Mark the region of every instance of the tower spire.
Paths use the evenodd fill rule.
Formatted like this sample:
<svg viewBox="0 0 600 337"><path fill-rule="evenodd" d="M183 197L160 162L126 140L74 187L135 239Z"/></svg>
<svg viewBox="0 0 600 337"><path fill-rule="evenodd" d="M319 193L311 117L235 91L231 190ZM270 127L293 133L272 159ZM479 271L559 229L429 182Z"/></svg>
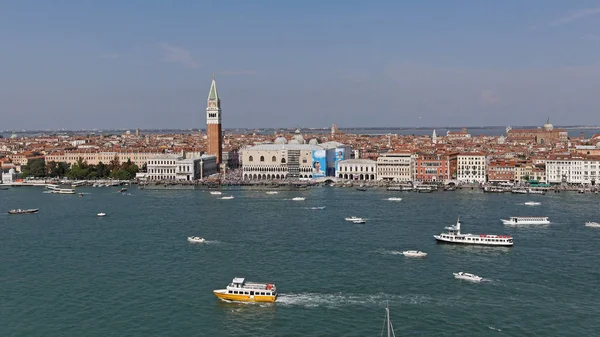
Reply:
<svg viewBox="0 0 600 337"><path fill-rule="evenodd" d="M214 74L212 76L212 80L208 98L209 101L213 100L211 101L219 100L219 97L216 85Z"/></svg>

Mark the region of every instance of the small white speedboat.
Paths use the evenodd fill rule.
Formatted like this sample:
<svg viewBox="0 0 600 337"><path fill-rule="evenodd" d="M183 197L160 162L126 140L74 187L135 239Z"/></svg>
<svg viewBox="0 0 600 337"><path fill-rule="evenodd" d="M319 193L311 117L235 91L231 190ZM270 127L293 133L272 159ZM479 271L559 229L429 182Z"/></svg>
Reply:
<svg viewBox="0 0 600 337"><path fill-rule="evenodd" d="M100 213L98 213L97 216L99 217L103 217L107 214L102 212Z"/></svg>
<svg viewBox="0 0 600 337"><path fill-rule="evenodd" d="M408 250L410 251L404 251L402 252L404 256L409 257L426 257L427 255L427 253L420 251L412 250Z"/></svg>
<svg viewBox="0 0 600 337"><path fill-rule="evenodd" d="M537 206L542 204L539 202L531 201L527 201L529 202L525 202L524 205L531 206Z"/></svg>
<svg viewBox="0 0 600 337"><path fill-rule="evenodd" d="M304 201L305 199L305 197L295 197L291 199L294 201Z"/></svg>
<svg viewBox="0 0 600 337"><path fill-rule="evenodd" d="M220 191L210 191L210 194L213 195L220 195L223 193Z"/></svg>
<svg viewBox="0 0 600 337"><path fill-rule="evenodd" d="M391 197L386 200L391 201L401 201L402 199L403 198L395 197Z"/></svg>
<svg viewBox="0 0 600 337"><path fill-rule="evenodd" d="M267 191L266 194L271 195L278 194L278 191Z"/></svg>
<svg viewBox="0 0 600 337"><path fill-rule="evenodd" d="M453 273L453 274L455 278L469 281L474 282L479 282L483 280L483 278L479 276L469 273L461 272L457 272L459 273Z"/></svg>
<svg viewBox="0 0 600 337"><path fill-rule="evenodd" d="M354 216L350 216L352 217L347 217L346 216L345 221L350 221L363 220L362 218Z"/></svg>
<svg viewBox="0 0 600 337"><path fill-rule="evenodd" d="M192 243L204 243L205 241L206 240L202 237L194 236L190 236L192 237L188 237L187 240Z"/></svg>
<svg viewBox="0 0 600 337"><path fill-rule="evenodd" d="M234 196L225 196L220 198L223 200L227 200L234 199Z"/></svg>
<svg viewBox="0 0 600 337"><path fill-rule="evenodd" d="M600 228L600 223L596 222L586 222L585 225L587 227Z"/></svg>

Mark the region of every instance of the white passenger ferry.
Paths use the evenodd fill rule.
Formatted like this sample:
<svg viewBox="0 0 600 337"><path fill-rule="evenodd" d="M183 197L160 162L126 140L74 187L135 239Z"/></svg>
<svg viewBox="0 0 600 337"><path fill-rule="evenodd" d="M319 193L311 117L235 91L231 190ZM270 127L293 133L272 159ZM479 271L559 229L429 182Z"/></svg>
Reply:
<svg viewBox="0 0 600 337"><path fill-rule="evenodd" d="M455 226L444 227L449 231L438 235L434 235L434 238L439 242L446 243L476 245L497 246L513 246L513 240L512 236L481 234L462 234L460 231L461 224L459 217Z"/></svg>
<svg viewBox="0 0 600 337"><path fill-rule="evenodd" d="M219 298L225 300L247 302L275 302L277 297L277 293L275 284L269 283L262 283L246 282L244 278L234 278L232 282L224 289L217 289L212 292Z"/></svg>
<svg viewBox="0 0 600 337"><path fill-rule="evenodd" d="M508 219L501 219L502 223L506 225L541 225L550 224L550 222L547 217L511 217L507 220Z"/></svg>

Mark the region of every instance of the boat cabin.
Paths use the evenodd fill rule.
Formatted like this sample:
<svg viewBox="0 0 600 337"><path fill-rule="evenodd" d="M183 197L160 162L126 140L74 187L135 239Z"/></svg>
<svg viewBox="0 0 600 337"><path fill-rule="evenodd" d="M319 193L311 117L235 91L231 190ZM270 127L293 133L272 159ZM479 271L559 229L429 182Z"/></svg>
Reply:
<svg viewBox="0 0 600 337"><path fill-rule="evenodd" d="M274 284L266 283L261 283L245 282L245 278L234 278L231 284L227 288L227 293L230 294L246 295L255 296L276 296L276 289Z"/></svg>

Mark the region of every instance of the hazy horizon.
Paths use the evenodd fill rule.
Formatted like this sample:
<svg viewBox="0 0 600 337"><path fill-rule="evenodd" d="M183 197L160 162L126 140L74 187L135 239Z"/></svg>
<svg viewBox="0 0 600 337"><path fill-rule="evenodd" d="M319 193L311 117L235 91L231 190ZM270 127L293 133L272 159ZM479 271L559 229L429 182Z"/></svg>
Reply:
<svg viewBox="0 0 600 337"><path fill-rule="evenodd" d="M475 125L543 125L548 117L554 125L598 124L600 72L600 2L584 0L574 3L556 0L517 2L402 2L383 0L373 3L351 0L342 4L313 1L298 2L186 1L171 3L136 1L85 2L69 0L58 2L0 2L0 35L5 43L0 58L3 69L0 84L0 128L9 130L36 129L185 129L205 127L205 107L212 73L216 78L223 109L224 128L268 128L337 124L342 128L358 128L362 125L397 125L401 127L420 127L437 124L462 126Z"/></svg>

